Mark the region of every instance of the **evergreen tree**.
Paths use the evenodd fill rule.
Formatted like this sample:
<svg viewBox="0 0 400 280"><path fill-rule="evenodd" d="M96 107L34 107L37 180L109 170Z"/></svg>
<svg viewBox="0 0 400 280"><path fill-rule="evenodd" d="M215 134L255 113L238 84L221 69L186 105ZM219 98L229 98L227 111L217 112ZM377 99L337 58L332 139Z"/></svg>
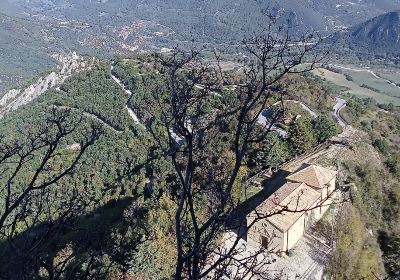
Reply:
<svg viewBox="0 0 400 280"><path fill-rule="evenodd" d="M322 116L318 116L316 120L314 121L313 126L315 134L315 136L317 139L318 143L321 143L337 134L337 127L335 123L332 118L329 117L324 115L320 115Z"/></svg>
<svg viewBox="0 0 400 280"><path fill-rule="evenodd" d="M400 238L395 236L391 236L384 232L379 232L379 240L381 245L381 249L384 251L383 259L385 266L387 272L392 279L396 279L400 278Z"/></svg>
<svg viewBox="0 0 400 280"><path fill-rule="evenodd" d="M293 154L300 154L312 148L317 144L317 140L315 137L310 119L306 118L301 118L300 120L290 127L288 135L288 140L289 146Z"/></svg>
<svg viewBox="0 0 400 280"><path fill-rule="evenodd" d="M274 168L280 165L290 158L290 154L288 146L286 142L275 134L274 133L268 135L258 146L253 153L251 160L252 165L263 168L270 167Z"/></svg>

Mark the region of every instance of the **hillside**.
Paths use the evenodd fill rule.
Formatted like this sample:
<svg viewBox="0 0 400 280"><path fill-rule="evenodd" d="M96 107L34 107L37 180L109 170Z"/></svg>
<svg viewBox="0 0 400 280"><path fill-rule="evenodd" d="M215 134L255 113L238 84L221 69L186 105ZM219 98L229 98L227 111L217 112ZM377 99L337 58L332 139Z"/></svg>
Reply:
<svg viewBox="0 0 400 280"><path fill-rule="evenodd" d="M349 30L350 36L352 43L357 45L364 46L377 50L382 51L382 49L393 52L398 51L400 47L400 9L392 12L387 13L374 18L355 26Z"/></svg>
<svg viewBox="0 0 400 280"><path fill-rule="evenodd" d="M354 63L358 62L373 66L374 61L376 65L394 67L400 63L398 59L400 47L400 10L393 10L355 25L344 31L337 32L327 38L325 41L328 45L334 45L333 52L337 54L339 59L348 63Z"/></svg>
<svg viewBox="0 0 400 280"><path fill-rule="evenodd" d="M231 0L89 0L0 0L0 280L34 279L58 280L75 279L137 280L194 279L333 279L398 279L400 275L400 30L400 0ZM324 59L317 39L308 37L306 44L293 43L280 33L263 29L268 19L267 11L276 16L277 26L293 25L289 35L296 37L312 30L326 38L337 59ZM254 215L242 210L262 193L267 208ZM305 164L315 164L313 174L302 173L309 181L296 181L289 175ZM251 230L258 230L259 236L252 236ZM277 236L281 247L273 245ZM276 218L277 226L268 218Z"/></svg>
<svg viewBox="0 0 400 280"><path fill-rule="evenodd" d="M355 27L351 30L353 38L359 42L366 41L373 43L377 43L398 44L400 43L400 9L377 17L360 24Z"/></svg>
<svg viewBox="0 0 400 280"><path fill-rule="evenodd" d="M16 279L23 274L35 279L36 268L42 266L42 259L69 264L68 258L63 258L70 250L74 265L59 268L64 273L75 273L75 278L88 279L84 276L86 264L91 266L91 273L101 272L113 276L122 271L139 279L170 279L175 265L175 235L174 230L175 188L176 177L170 159L163 155L162 147L168 143L167 132L163 124L163 110L169 106L161 100L158 94L166 95L166 79L147 56L117 60L112 68L109 63L95 62L89 70L72 75L56 87L52 87L21 107L6 114L0 121L0 134L12 139L25 140L18 132L19 126L26 130L40 126L44 115L50 115L53 109L71 114L71 120L79 123L78 129L57 147L57 155L50 165L57 169L59 161L66 162L79 148L79 143L87 128L93 125L100 127L104 132L83 157L82 161L72 174L53 186L54 193L50 193L52 204L45 205L58 225L52 229L51 237L39 242L31 254L19 255L11 253L12 248L0 240L0 273L7 279ZM203 175L202 169L209 168L204 174L218 172L225 163L224 157L230 157L231 129L234 120L227 116L220 125L225 128L215 135L214 131L220 130L219 125L203 136L206 152L199 164L199 176ZM279 165L295 152L286 140L278 138L275 134L263 144L251 146L251 153L259 157L268 149L271 142L279 143L274 149L275 156L259 162L257 168ZM321 111L330 106L331 96L312 81L299 77L298 88L292 87L289 92L305 94L309 106L320 106ZM205 102L205 114L222 112L235 101L235 91L221 85L217 93ZM26 240L34 242L23 224L18 222L19 230L14 243L22 250ZM307 142L311 146L318 144L314 121L304 116L304 128L312 127L312 134L308 134ZM302 109L288 106L288 120L299 114L308 115ZM337 133L333 119L324 119L331 127L327 133ZM29 178L29 170L23 170L17 179L21 182ZM100 254L104 256L101 260L89 265L87 259ZM322 93L326 97L321 100L315 100L314 90ZM136 222L147 227L146 235L138 231L142 228L135 226ZM140 121L145 127L138 125L129 110L136 113ZM79 208L70 213L64 201ZM244 199L243 190L238 186L237 195ZM66 222L61 220L65 212L71 215ZM214 161L222 157L217 168L213 168ZM92 277L96 279L119 279L115 277ZM111 271L105 270L111 261L114 265ZM11 262L3 263L4 258L11 255ZM149 199L148 181L153 184ZM37 222L37 226L46 228L46 223ZM25 264L23 269L18 265L23 258ZM205 201L197 211L204 211ZM136 236L140 237L139 244L135 244ZM76 197L68 191L80 193ZM0 199L0 207L4 207L3 200ZM291 124L289 120L286 124L288 130ZM121 90L121 83L125 85L125 90ZM143 208L143 214L135 212ZM62 274L59 279L68 279ZM296 152L303 148L297 147Z"/></svg>
<svg viewBox="0 0 400 280"><path fill-rule="evenodd" d="M50 85L40 94L15 110L10 110L0 121L0 134L7 135L7 139L24 141L25 134L21 135L19 129L35 129L43 123L43 116L50 114L54 108L63 112L69 112L72 120L78 120L77 130L63 141L57 149L57 155L49 165L55 169L63 162L67 162L79 146L81 136L92 124L105 131L84 155L76 170L59 182L44 195L37 193L38 198L51 199L52 203L46 206L51 221L55 220L56 227L44 217L27 225L22 220L17 223L19 232L13 233L13 246L20 248L24 255L12 254L13 248L6 242L0 243L0 272L8 279L21 279L22 273L34 279L44 262L67 264L53 269L64 279L72 272L75 278L86 279L85 268L90 267L95 279L117 279L123 273L136 279L170 279L174 271L176 255L174 212L176 208L177 177L172 163L161 150L168 141L168 131L162 122L168 105L168 80L162 67L149 56L144 55L118 59L112 64L95 59L89 67L70 76ZM391 192L397 200L399 192L393 176L398 176L398 162L393 163L393 172L385 169L384 160L397 160L397 156L384 158L379 166L383 171L370 178L364 183L364 170L370 167L354 161L354 152L364 161L366 156L374 162L380 156L373 146L380 147L381 135L391 134L390 149L397 155L399 123L396 115L385 114L380 123L394 125L378 127L371 120L379 117L371 117L366 129L371 132L355 139L342 133L334 146L347 154L329 158L334 166L338 165L344 176L342 186L352 183L358 188L354 208L361 213L355 218L359 226L355 229L362 240L353 244L355 262L332 264L350 279L359 279L368 272L366 279L374 279L367 269L361 268L364 263L378 269L377 274L383 275L384 271L380 264L382 260L390 273L390 251L383 248L383 260L377 239L384 233L390 236L383 241L391 244L399 229L396 221L385 223L398 208L395 202L390 204ZM327 140L338 132L333 119L329 117L335 94L314 77L289 75L281 81L288 93L285 97L306 103L319 117L313 118L299 106L287 106L278 127L288 131L286 139L274 134L249 148L249 161L244 162L239 181L260 169L277 168L283 163ZM233 130L236 120L228 115L198 138L202 145L198 158L197 180L207 186L211 177L225 182L224 168L232 154ZM201 118L199 122L192 116L193 128L206 122L209 115L225 112L228 107L243 102L234 86L243 74L239 72L228 80L232 83L213 87L202 107L207 118ZM365 121L357 118L378 112L375 106L359 108L361 100L349 100L347 116L352 113L354 118L345 118L353 124L362 126ZM240 202L255 191L245 184L236 184L234 194ZM23 187L35 163L31 163L17 177L18 186ZM36 228L30 231L34 224L39 230L50 228L49 238L36 241ZM197 208L200 214L207 215L208 202L201 197ZM384 190L378 182L383 175L391 179ZM349 255L345 242L338 240L338 247L347 249L337 254ZM93 263L86 261L99 255L104 257ZM194 94L205 89L200 86L194 88ZM383 200L387 202L387 207L377 207ZM71 212L66 203L78 207ZM37 242L32 250L28 250L30 242ZM142 125L130 113L135 112ZM268 101L273 105L278 96ZM9 262L5 262L5 256L11 256ZM372 230L373 235L369 236L366 230ZM70 215L64 222L63 215ZM105 269L112 263L112 270ZM364 140L369 144L366 151ZM372 214L367 209L376 209ZM332 156L330 150L323 151ZM179 157L181 163L185 157Z"/></svg>
<svg viewBox="0 0 400 280"><path fill-rule="evenodd" d="M16 0L9 0L13 5L33 14L39 14L45 16L68 20L75 19L95 23L100 20L107 24L115 23L123 24L133 19L139 19L157 22L161 24L165 24L174 29L178 29L182 20L188 24L175 31L179 33L186 32L191 29L197 33L213 33L217 30L202 29L207 26L227 29L235 27L234 23L239 21L241 26L251 25L262 19L266 9L278 13L285 12L293 23L301 25L300 29L305 30L312 28L320 30L333 30L342 26L349 26L398 7L400 2L388 0L379 1L373 0L363 0L356 3L342 0L329 1L313 0L290 1L286 0L280 1L273 0L265 1L246 1L242 0L228 1L224 0L214 1L185 1L181 0L167 1L124 1L120 0L114 1L50 1L38 0L34 1ZM202 25L196 27L197 22ZM248 17L249 13L253 17Z"/></svg>

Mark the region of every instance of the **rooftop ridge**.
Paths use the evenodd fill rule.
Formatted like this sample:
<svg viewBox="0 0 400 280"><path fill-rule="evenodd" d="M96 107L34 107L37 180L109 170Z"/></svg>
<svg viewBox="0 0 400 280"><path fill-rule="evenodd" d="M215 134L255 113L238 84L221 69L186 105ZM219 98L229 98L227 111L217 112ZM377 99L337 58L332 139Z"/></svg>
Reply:
<svg viewBox="0 0 400 280"><path fill-rule="evenodd" d="M336 171L319 166L311 164L305 164L293 173L286 177L287 180L295 182L303 182L312 187L317 188L322 188L328 183L335 177L337 173Z"/></svg>

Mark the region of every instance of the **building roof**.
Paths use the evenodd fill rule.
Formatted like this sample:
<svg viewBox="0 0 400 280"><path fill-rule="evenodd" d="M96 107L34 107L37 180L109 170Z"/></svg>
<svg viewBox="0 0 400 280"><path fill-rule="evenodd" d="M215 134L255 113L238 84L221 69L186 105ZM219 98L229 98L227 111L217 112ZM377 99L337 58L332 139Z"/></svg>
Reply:
<svg viewBox="0 0 400 280"><path fill-rule="evenodd" d="M318 189L322 188L327 184L337 175L337 171L334 171L329 169L314 165L304 165L298 170L287 177L287 181L288 180L295 182L300 182L305 183L310 186Z"/></svg>
<svg viewBox="0 0 400 280"><path fill-rule="evenodd" d="M254 217L258 216L261 218L266 217L267 220L282 232L286 232L304 213L314 207L321 197L321 193L320 189L330 182L337 174L336 171L313 165L303 165L299 170L286 177L287 182L266 199L259 204L249 215Z"/></svg>
<svg viewBox="0 0 400 280"><path fill-rule="evenodd" d="M306 184L302 183L293 191L282 201L277 205L275 207L269 214L277 213L277 212L281 211L281 213L272 215L266 219L279 229L285 233L304 213L312 208L320 198L321 194Z"/></svg>
<svg viewBox="0 0 400 280"><path fill-rule="evenodd" d="M278 205L287 197L301 185L303 184L301 183L287 182L276 191L259 205L256 208L257 213L263 215L267 215L274 210L277 205Z"/></svg>

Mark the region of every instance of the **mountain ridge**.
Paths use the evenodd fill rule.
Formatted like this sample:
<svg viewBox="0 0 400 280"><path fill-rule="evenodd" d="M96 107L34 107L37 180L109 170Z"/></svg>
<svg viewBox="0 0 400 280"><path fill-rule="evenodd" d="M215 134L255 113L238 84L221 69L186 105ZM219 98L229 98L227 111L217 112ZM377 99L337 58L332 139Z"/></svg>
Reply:
<svg viewBox="0 0 400 280"><path fill-rule="evenodd" d="M348 50L366 54L373 54L382 57L389 55L391 57L396 57L400 52L400 9L397 9L370 19L366 21L353 26L342 32L338 32L332 35L326 42L331 43L336 40L338 46L340 47L339 50Z"/></svg>
<svg viewBox="0 0 400 280"><path fill-rule="evenodd" d="M400 9L399 9L374 18L367 21L358 25L352 29L352 37L356 40L362 41L363 40L368 40L374 43L387 42L385 43L398 44L400 41Z"/></svg>
<svg viewBox="0 0 400 280"><path fill-rule="evenodd" d="M240 40L262 28L266 22L268 13L281 16L279 24L292 23L294 33L299 34L316 30L326 34L343 29L400 6L400 0L359 0L355 3L343 0L326 1L320 0L301 0L297 1L287 0L270 0L266 1L256 0L213 1L177 0L166 1L160 0L147 1L139 0L130 1L118 0L85 1L79 0L3 0L0 4L0 11L9 17L0 16L0 66L3 70L0 76L0 91L21 80L27 79L54 66L54 62L48 54L76 51L81 54L98 55L106 57L129 54L135 51L159 51L164 48L171 48L177 45L184 47L192 42L199 44L225 44L229 46L233 42ZM20 50L29 46L29 53Z"/></svg>

